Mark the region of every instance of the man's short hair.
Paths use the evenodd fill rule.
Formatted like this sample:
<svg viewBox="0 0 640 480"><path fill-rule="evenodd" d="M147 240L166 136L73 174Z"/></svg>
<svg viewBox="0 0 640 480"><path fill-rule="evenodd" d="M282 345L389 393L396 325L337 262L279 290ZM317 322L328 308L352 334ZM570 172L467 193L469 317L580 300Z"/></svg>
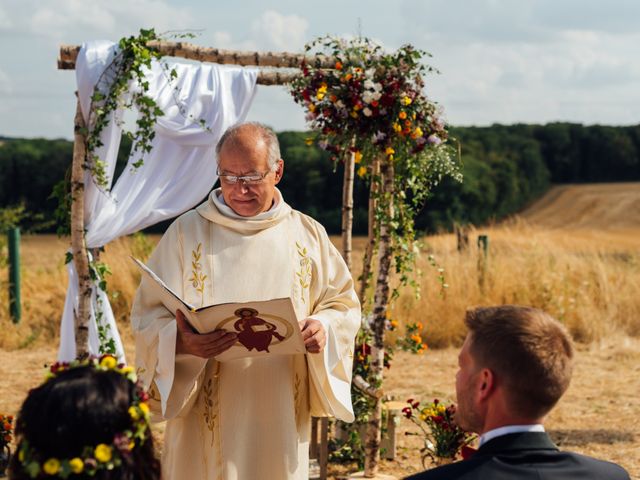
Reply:
<svg viewBox="0 0 640 480"><path fill-rule="evenodd" d="M565 327L544 311L530 307L511 305L477 308L466 311L465 322L471 335L470 352L479 368L489 368L496 376L498 382L503 382L512 413L528 418L540 418L549 412L568 388L572 373L573 346Z"/></svg>
<svg viewBox="0 0 640 480"><path fill-rule="evenodd" d="M258 137L264 141L267 147L268 153L268 164L271 170L275 170L277 163L281 156L278 138L274 131L270 128L258 122L246 122L231 126L224 132L216 146L216 154L219 160L220 153L225 143L233 145L236 143L238 134L243 130L248 128L254 131Z"/></svg>

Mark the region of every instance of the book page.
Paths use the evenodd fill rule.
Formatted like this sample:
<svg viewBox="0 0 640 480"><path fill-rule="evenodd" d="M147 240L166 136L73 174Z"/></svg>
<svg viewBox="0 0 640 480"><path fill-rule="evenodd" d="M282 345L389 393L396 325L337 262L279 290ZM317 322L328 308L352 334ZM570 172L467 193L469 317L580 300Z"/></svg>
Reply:
<svg viewBox="0 0 640 480"><path fill-rule="evenodd" d="M196 308L185 302L174 292L151 270L143 263L132 257L144 276L148 279L154 293L169 311L175 314L176 310L180 309L194 329L201 334L221 329L238 334L238 341L230 349L215 357L219 362L239 358L281 354L304 354L306 351L291 298L281 298L263 301L219 304Z"/></svg>

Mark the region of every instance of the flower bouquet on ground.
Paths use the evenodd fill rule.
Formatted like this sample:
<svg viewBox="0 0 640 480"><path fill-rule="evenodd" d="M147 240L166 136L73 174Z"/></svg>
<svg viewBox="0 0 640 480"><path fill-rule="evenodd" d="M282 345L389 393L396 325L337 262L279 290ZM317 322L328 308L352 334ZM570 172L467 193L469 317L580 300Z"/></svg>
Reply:
<svg viewBox="0 0 640 480"><path fill-rule="evenodd" d="M9 415L0 414L0 477L4 476L7 467L10 459L10 450L9 445L12 440L13 426L13 416Z"/></svg>
<svg viewBox="0 0 640 480"><path fill-rule="evenodd" d="M403 415L421 428L421 433L407 432L407 435L418 435L423 437L424 446L421 450L423 467L427 469L426 460L429 459L437 465L454 461L462 449L475 439L474 435L463 430L455 423L454 419L456 408L454 404L446 406L437 399L423 406L418 400L408 399L408 406L402 410Z"/></svg>

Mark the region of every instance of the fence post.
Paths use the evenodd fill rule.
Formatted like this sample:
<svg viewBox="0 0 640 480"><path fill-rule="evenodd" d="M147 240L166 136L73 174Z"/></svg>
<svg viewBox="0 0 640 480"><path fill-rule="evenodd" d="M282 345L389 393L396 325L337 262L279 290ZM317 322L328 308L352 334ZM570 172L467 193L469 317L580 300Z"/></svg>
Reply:
<svg viewBox="0 0 640 480"><path fill-rule="evenodd" d="M477 245L479 250L478 261L478 281L481 293L485 293L485 287L487 270L489 247L489 239L488 235L479 235L477 239Z"/></svg>
<svg viewBox="0 0 640 480"><path fill-rule="evenodd" d="M13 323L19 323L21 319L20 265L20 231L18 227L14 227L9 229L7 233L8 237L9 271L9 305L10 313Z"/></svg>

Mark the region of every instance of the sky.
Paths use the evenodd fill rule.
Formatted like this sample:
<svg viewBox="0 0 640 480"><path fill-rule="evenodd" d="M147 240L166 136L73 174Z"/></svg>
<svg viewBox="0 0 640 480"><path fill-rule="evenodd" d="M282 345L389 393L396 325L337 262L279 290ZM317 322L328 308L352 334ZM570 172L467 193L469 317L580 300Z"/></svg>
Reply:
<svg viewBox="0 0 640 480"><path fill-rule="evenodd" d="M74 71L57 71L56 61L60 45L100 39L114 40L137 33L139 29L153 27L159 32L174 30L196 30L199 36L191 42L206 46L242 50L302 52L305 43L321 35L351 36L362 34L391 51L407 43L433 54L428 62L440 72L426 78L426 95L443 106L449 123L458 126L567 121L588 124L628 125L640 123L640 0L326 0L319 2L284 0L0 0L0 136L21 137L72 138L75 80ZM305 130L304 114L283 87L260 86L248 118L263 122L278 130Z"/></svg>

